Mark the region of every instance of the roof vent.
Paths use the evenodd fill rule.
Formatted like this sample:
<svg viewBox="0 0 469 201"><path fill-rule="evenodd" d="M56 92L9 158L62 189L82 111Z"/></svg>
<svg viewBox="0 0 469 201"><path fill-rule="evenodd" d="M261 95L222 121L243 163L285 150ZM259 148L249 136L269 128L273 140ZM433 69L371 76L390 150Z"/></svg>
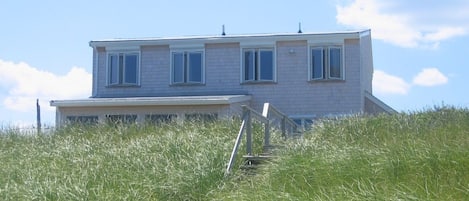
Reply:
<svg viewBox="0 0 469 201"><path fill-rule="evenodd" d="M225 36L226 35L225 30L225 25L222 25L222 34L220 35Z"/></svg>
<svg viewBox="0 0 469 201"><path fill-rule="evenodd" d="M299 24L299 29L297 33L302 33L301 26L301 21Z"/></svg>

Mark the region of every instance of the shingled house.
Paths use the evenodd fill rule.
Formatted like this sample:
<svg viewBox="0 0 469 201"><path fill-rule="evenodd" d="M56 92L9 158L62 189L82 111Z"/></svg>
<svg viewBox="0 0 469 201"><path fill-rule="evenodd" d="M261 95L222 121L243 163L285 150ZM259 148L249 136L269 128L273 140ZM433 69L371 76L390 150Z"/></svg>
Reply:
<svg viewBox="0 0 469 201"><path fill-rule="evenodd" d="M395 111L372 95L373 62L370 30L323 33L302 33L206 36L96 40L89 43L93 51L93 76L91 98L72 100L52 100L50 104L56 107L56 126L68 122L104 122L108 120L121 120L127 122L162 121L181 120L195 118L222 118L240 114L240 105L248 105L255 109L261 110L264 102L269 102L298 122L303 123L322 116L340 115L356 113L391 113Z"/></svg>

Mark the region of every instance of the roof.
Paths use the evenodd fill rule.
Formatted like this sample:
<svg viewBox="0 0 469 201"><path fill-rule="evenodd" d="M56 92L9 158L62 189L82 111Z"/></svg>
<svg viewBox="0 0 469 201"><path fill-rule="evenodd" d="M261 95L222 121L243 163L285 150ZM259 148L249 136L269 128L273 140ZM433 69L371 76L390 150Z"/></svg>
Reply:
<svg viewBox="0 0 469 201"><path fill-rule="evenodd" d="M307 40L311 38L336 37L343 38L359 38L365 35L369 35L371 30L367 29L366 30L350 31L327 32L289 33L254 34L227 35L197 36L166 37L140 38L116 39L94 40L89 42L90 47L101 47L113 44L121 46L128 45L162 45L186 43L218 43L241 42L249 42L253 40L257 41L260 40L274 40L278 41L280 40L284 41L293 40Z"/></svg>
<svg viewBox="0 0 469 201"><path fill-rule="evenodd" d="M247 95L223 95L219 96L185 96L163 97L142 97L120 98L90 98L86 99L66 100L51 100L50 103L51 106L60 107L91 107L114 106L159 106L182 105L226 105L251 100L251 96Z"/></svg>
<svg viewBox="0 0 469 201"><path fill-rule="evenodd" d="M376 97L372 95L372 93L368 91L365 91L365 98L367 99L377 106L383 111L389 114L395 114L398 112L392 108Z"/></svg>

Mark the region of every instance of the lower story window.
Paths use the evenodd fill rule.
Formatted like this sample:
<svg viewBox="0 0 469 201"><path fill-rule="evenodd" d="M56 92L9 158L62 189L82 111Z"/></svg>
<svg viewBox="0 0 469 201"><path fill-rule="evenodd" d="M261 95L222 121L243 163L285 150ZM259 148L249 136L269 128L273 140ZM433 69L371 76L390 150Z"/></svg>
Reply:
<svg viewBox="0 0 469 201"><path fill-rule="evenodd" d="M68 116L66 117L67 123L74 124L97 124L98 122L98 116Z"/></svg>
<svg viewBox="0 0 469 201"><path fill-rule="evenodd" d="M128 124L135 123L137 118L137 115L131 115L127 114L125 115L119 114L121 115L106 115L106 122L109 123L113 124L120 123Z"/></svg>
<svg viewBox="0 0 469 201"><path fill-rule="evenodd" d="M304 130L310 130L312 128L313 124L313 122L314 122L312 118L292 118L292 120Z"/></svg>
<svg viewBox="0 0 469 201"><path fill-rule="evenodd" d="M176 120L177 116L176 114L150 114L145 116L145 121L148 123L157 123L155 124L162 123L168 123L172 122Z"/></svg>
<svg viewBox="0 0 469 201"><path fill-rule="evenodd" d="M214 121L218 119L218 115L215 113L193 113L189 114L185 114L185 120L192 121Z"/></svg>

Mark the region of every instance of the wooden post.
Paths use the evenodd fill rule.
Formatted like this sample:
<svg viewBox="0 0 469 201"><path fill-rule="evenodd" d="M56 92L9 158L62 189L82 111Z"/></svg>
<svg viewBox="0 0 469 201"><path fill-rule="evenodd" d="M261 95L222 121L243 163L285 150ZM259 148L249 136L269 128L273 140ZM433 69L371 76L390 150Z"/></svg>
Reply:
<svg viewBox="0 0 469 201"><path fill-rule="evenodd" d="M40 109L39 100L38 98L36 102L37 116L37 133L40 134L41 134L41 120Z"/></svg>
<svg viewBox="0 0 469 201"><path fill-rule="evenodd" d="M264 147L269 147L270 145L270 120L266 122L264 126L264 130L265 134L264 139Z"/></svg>
<svg viewBox="0 0 469 201"><path fill-rule="evenodd" d="M246 112L246 147L247 155L252 155L252 123L251 112L248 108L244 108L244 112Z"/></svg>
<svg viewBox="0 0 469 201"><path fill-rule="evenodd" d="M282 116L281 123L281 127L282 137L286 138L287 137L286 132L286 117L284 116Z"/></svg>

